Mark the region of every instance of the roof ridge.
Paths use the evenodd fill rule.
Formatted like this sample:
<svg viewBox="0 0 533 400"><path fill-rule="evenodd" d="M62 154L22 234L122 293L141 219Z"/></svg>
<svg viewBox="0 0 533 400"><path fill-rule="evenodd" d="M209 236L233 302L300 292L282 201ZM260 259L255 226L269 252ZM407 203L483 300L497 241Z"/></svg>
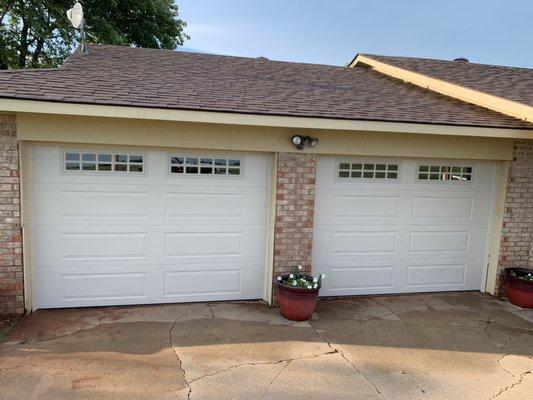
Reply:
<svg viewBox="0 0 533 400"><path fill-rule="evenodd" d="M180 50L179 47L174 50L162 49L143 47L133 47L117 45L101 44L87 44L86 47L98 47L102 48L104 47L113 48L136 51L145 51L162 52L178 54L184 54L196 56L232 59L247 59L252 61L288 64L295 65L299 65L320 66L339 69L347 69L347 67L342 65L325 64L321 63L302 62L281 60L276 60L261 56L256 57L232 55L212 53L208 53L184 50ZM72 58L76 53L75 51L66 61Z"/></svg>
<svg viewBox="0 0 533 400"><path fill-rule="evenodd" d="M365 53L359 53L358 55L376 59L376 61L381 61L376 58L380 58L387 59L385 58L395 59L401 59L427 61L437 62L448 63L455 65L479 66L484 67L498 68L518 70L523 70L533 72L533 68L512 66L506 65L490 64L475 62L467 61L469 62L459 63L453 60L434 58L421 57L407 56L399 56L385 55Z"/></svg>

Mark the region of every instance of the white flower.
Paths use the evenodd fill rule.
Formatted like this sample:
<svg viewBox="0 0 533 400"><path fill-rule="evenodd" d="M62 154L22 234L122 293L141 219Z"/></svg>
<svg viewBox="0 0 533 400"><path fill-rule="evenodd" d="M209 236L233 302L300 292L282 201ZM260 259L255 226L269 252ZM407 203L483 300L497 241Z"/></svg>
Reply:
<svg viewBox="0 0 533 400"><path fill-rule="evenodd" d="M282 279L281 275L280 277L279 275L277 278L278 281L281 281Z"/></svg>
<svg viewBox="0 0 533 400"><path fill-rule="evenodd" d="M312 289L312 286L310 285L306 287L309 289Z"/></svg>
<svg viewBox="0 0 533 400"><path fill-rule="evenodd" d="M313 286L314 289L317 289L318 288L318 284L316 282Z"/></svg>
<svg viewBox="0 0 533 400"><path fill-rule="evenodd" d="M297 281L295 279L292 283L293 286L296 286L297 285Z"/></svg>
<svg viewBox="0 0 533 400"><path fill-rule="evenodd" d="M290 279L293 279L294 277L293 273L292 275L291 273L289 276Z"/></svg>
<svg viewBox="0 0 533 400"><path fill-rule="evenodd" d="M326 274L321 274L321 279L325 279L326 278Z"/></svg>
<svg viewBox="0 0 533 400"><path fill-rule="evenodd" d="M302 265L298 265L297 267L299 271L305 270L304 269L304 267Z"/></svg>
<svg viewBox="0 0 533 400"><path fill-rule="evenodd" d="M313 280L314 283L317 283L318 282L318 278L314 277Z"/></svg>

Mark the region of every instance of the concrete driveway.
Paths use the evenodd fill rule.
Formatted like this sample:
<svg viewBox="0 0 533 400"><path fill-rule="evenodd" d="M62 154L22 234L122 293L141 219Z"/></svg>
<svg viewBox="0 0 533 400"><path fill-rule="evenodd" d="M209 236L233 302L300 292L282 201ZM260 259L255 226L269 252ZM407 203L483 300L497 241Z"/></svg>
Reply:
<svg viewBox="0 0 533 400"><path fill-rule="evenodd" d="M533 325L531 312L518 309L480 293L463 293L326 300L319 302L316 317L309 323L292 323L279 317L276 310L260 303L214 303L40 311L20 321L0 350L0 399L188 399L395 399L531 399L533 391Z"/></svg>

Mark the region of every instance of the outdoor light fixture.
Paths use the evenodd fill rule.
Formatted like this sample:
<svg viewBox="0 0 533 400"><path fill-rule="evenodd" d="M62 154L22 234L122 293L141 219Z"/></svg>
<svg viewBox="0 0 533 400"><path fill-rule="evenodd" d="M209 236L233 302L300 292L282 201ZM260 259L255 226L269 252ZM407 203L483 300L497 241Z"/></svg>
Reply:
<svg viewBox="0 0 533 400"><path fill-rule="evenodd" d="M314 138L309 136L294 135L291 139L292 144L299 150L303 149L306 141L308 143L309 147L313 148L314 147L318 144L319 140L318 138Z"/></svg>

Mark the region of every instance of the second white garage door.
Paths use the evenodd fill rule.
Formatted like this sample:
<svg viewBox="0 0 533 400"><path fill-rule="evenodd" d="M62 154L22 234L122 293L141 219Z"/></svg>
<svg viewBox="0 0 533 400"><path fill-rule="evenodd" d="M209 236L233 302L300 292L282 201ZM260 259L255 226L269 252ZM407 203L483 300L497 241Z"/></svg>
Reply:
<svg viewBox="0 0 533 400"><path fill-rule="evenodd" d="M314 272L328 274L321 294L326 296L464 290L478 290L482 288L486 264L488 227L494 176L494 165L490 163L440 160L370 159L321 157L318 164L313 261Z"/></svg>
<svg viewBox="0 0 533 400"><path fill-rule="evenodd" d="M146 150L133 149L79 148L47 146L32 146L33 194L33 282L34 308L41 308L263 298L265 289L267 203L270 162L269 157L262 155Z"/></svg>

